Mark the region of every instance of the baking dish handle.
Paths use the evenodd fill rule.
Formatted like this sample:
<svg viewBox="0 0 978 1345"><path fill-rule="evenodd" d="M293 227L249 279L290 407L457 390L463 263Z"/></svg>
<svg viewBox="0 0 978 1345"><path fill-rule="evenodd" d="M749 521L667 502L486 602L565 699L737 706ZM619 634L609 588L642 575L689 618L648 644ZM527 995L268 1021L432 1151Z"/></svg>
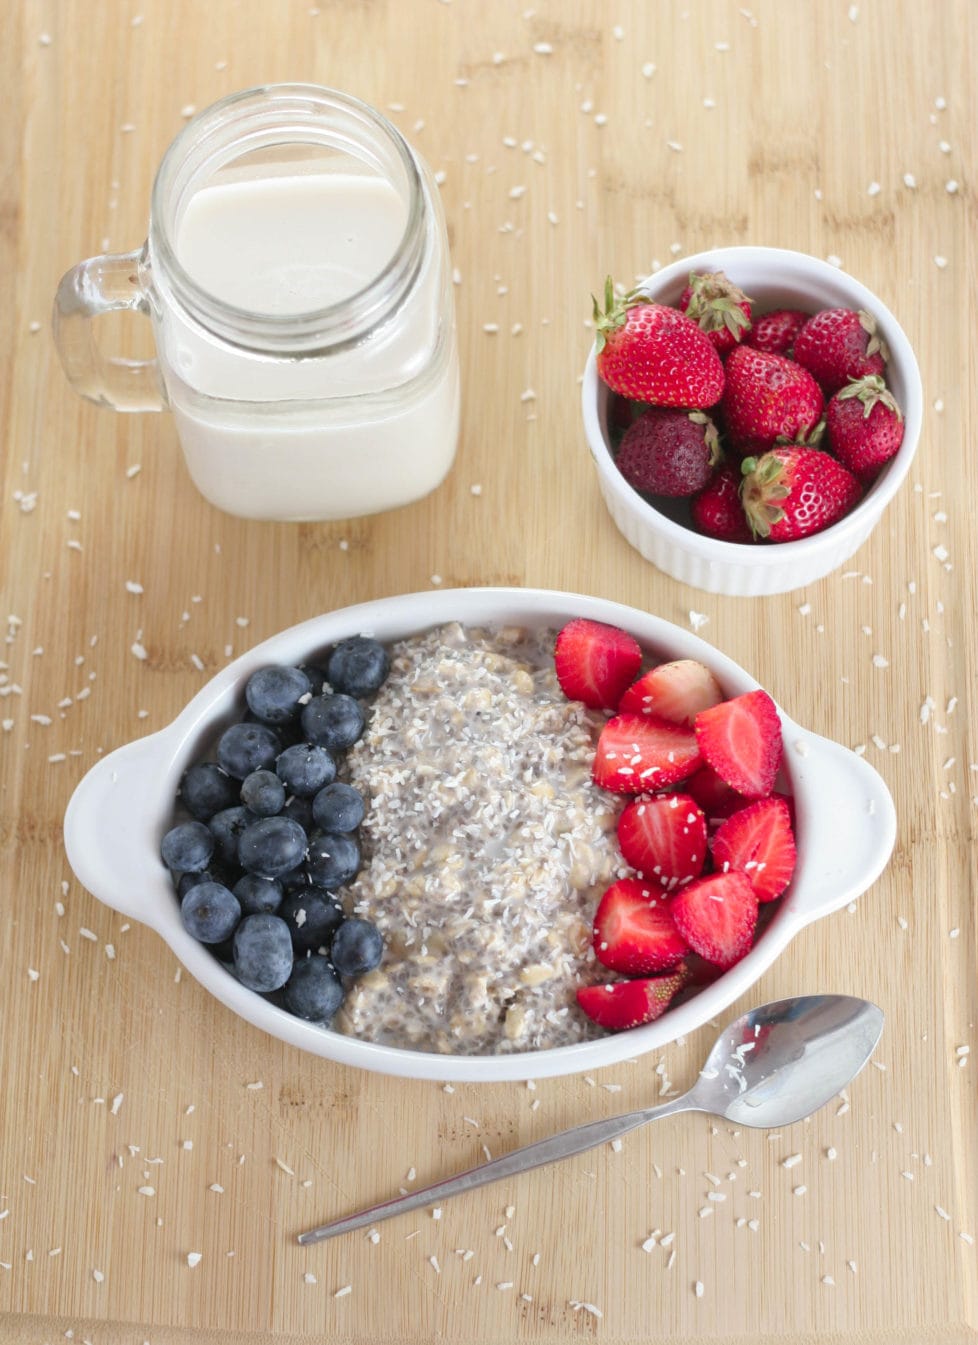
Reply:
<svg viewBox="0 0 978 1345"><path fill-rule="evenodd" d="M842 908L866 890L884 870L893 849L896 835L896 814L892 797L880 774L859 755L829 739L800 731L795 739L786 734L786 750L793 754L792 767L796 795L813 801L796 820L799 846L804 848L806 863L791 888L787 909L800 925Z"/></svg>
<svg viewBox="0 0 978 1345"><path fill-rule="evenodd" d="M160 812L154 793L157 776L158 740L161 734L152 734L117 749L90 769L77 786L69 802L64 819L64 840L68 860L79 881L97 898L118 911L148 925L155 925L151 895L158 888L162 869L155 824Z"/></svg>

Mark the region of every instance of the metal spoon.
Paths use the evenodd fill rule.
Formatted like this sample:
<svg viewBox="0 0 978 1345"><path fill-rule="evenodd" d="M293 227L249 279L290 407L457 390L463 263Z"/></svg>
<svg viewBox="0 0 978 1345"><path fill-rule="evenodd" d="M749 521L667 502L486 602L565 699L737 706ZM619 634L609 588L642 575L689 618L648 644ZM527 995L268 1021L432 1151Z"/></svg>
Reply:
<svg viewBox="0 0 978 1345"><path fill-rule="evenodd" d="M299 1244L308 1245L536 1168L613 1140L650 1121L682 1111L698 1111L726 1119L740 1126L769 1129L791 1124L814 1113L849 1083L868 1061L881 1035L885 1015L875 1004L854 997L816 994L763 1004L735 1021L718 1037L694 1086L685 1094L662 1105L578 1126L521 1148L458 1175L298 1235Z"/></svg>

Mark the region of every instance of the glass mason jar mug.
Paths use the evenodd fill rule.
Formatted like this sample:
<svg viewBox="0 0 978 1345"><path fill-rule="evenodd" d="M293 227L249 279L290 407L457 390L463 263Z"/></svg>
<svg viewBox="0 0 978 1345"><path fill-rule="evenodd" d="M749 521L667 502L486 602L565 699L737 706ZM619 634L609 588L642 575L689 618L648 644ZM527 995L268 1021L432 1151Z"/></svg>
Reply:
<svg viewBox="0 0 978 1345"><path fill-rule="evenodd" d="M292 521L349 518L406 504L431 492L442 480L454 459L459 423L459 380L450 259L440 198L429 170L385 117L353 97L313 85L270 85L228 96L191 120L168 148L154 182L148 240L138 252L91 258L64 275L53 309L57 347L70 382L86 397L120 411L172 410L188 468L200 492L219 509L248 518ZM95 344L91 318L114 309L133 309L151 316L157 358L145 361L106 359Z"/></svg>

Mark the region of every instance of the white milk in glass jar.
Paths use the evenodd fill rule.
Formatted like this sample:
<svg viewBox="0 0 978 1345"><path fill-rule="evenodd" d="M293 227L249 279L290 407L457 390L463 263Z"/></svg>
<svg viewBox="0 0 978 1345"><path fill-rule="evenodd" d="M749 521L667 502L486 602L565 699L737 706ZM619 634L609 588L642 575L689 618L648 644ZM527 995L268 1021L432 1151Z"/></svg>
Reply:
<svg viewBox="0 0 978 1345"><path fill-rule="evenodd" d="M428 169L385 118L353 97L315 86L275 85L230 96L190 121L166 152L154 185L148 241L140 252L86 261L63 277L55 307L55 329L66 372L82 394L120 410L172 409L188 468L202 495L222 509L249 518L301 521L347 518L400 506L430 493L442 480L454 459L459 423L458 363L449 254L439 194ZM113 308L134 308L151 315L158 355L153 361L106 361L95 346L89 318Z"/></svg>

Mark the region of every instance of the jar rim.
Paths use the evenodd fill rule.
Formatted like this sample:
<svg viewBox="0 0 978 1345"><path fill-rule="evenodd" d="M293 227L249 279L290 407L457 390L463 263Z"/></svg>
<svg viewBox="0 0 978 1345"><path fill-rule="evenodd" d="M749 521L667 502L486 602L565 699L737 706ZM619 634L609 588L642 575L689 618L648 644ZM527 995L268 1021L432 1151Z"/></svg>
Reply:
<svg viewBox="0 0 978 1345"><path fill-rule="evenodd" d="M426 203L421 173L415 155L397 128L375 108L351 94L311 83L279 83L257 86L227 95L194 116L172 141L162 159L153 184L148 249L151 264L159 265L164 281L182 307L209 332L223 340L248 350L275 354L312 355L357 344L375 325L387 319L402 303L419 270L424 246ZM407 183L407 213L402 234L388 263L365 284L347 297L327 305L292 313L274 314L255 311L224 300L194 278L179 260L171 235L169 201L180 188L180 173L188 174L185 187L208 161L207 144L220 141L232 128L274 107L294 117L313 119L325 110L339 111L378 135L394 155Z"/></svg>

